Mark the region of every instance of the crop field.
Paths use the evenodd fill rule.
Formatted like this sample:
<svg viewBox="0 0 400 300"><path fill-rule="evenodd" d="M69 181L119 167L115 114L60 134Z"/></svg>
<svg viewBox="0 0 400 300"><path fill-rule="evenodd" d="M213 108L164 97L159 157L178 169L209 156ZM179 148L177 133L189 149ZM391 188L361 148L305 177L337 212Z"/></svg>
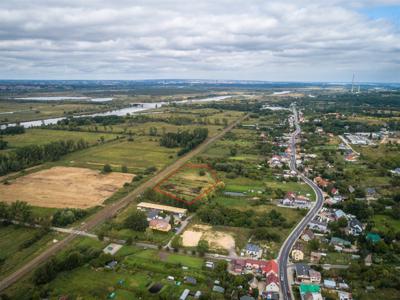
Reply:
<svg viewBox="0 0 400 300"><path fill-rule="evenodd" d="M20 227L13 225L7 226L0 226L0 279L17 269L41 252L47 246L51 244L53 239L60 237L60 234L53 233L49 233L45 235L40 239L28 247L23 247L23 243L33 237L39 230L37 229L22 227Z"/></svg>
<svg viewBox="0 0 400 300"><path fill-rule="evenodd" d="M90 144L94 144L101 141L101 140L108 141L117 137L115 134L101 133L80 132L74 131L55 130L43 129L27 129L25 133L22 134L5 136L2 139L8 142L8 148L16 148L31 145L37 145L44 144L55 141L72 139L70 140L77 140L82 139L86 141Z"/></svg>
<svg viewBox="0 0 400 300"><path fill-rule="evenodd" d="M156 191L176 200L190 203L199 200L214 190L219 181L215 172L211 168L206 165L197 165L187 164L178 170L178 171L171 174L164 180L158 184L155 188Z"/></svg>
<svg viewBox="0 0 400 300"><path fill-rule="evenodd" d="M88 167L88 168L101 169L106 164L110 164L113 170L119 170L123 165L127 166L129 171L134 173L143 171L148 168L153 166L160 170L172 162L176 159L177 148L169 148L161 147L156 139L154 139L147 137L136 137L134 141L119 141L108 143L73 153L70 154L64 157L63 164L71 166Z"/></svg>
<svg viewBox="0 0 400 300"><path fill-rule="evenodd" d="M66 207L77 208L89 208L95 206L100 205L126 182L130 182L134 176L130 174L119 173L101 174L97 171L81 168L59 167L52 168L43 170L20 177L6 185L6 184L0 185L1 201L12 202L19 200L25 201L32 205L42 207L53 207L62 208Z"/></svg>

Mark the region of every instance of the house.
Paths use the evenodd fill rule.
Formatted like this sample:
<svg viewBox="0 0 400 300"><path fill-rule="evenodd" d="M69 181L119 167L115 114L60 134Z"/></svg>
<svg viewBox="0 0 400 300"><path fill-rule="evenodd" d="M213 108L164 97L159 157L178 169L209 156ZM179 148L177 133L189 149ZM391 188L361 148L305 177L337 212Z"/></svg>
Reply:
<svg viewBox="0 0 400 300"><path fill-rule="evenodd" d="M357 236L359 236L363 231L363 227L362 223L355 218L352 218L348 223L348 225L346 229L346 233L350 235Z"/></svg>
<svg viewBox="0 0 400 300"><path fill-rule="evenodd" d="M325 188L329 185L329 181L322 178L323 177L317 176L319 177L314 178L314 182L320 187Z"/></svg>
<svg viewBox="0 0 400 300"><path fill-rule="evenodd" d="M249 243L246 245L245 252L246 254L250 256L261 257L262 255L262 250L259 246L254 244Z"/></svg>
<svg viewBox="0 0 400 300"><path fill-rule="evenodd" d="M352 299L352 294L348 292L342 291L338 291L338 294L339 300L352 300L353 298Z"/></svg>
<svg viewBox="0 0 400 300"><path fill-rule="evenodd" d="M347 216L345 212L339 209L335 211L334 214L335 220L338 220L343 217L346 218Z"/></svg>
<svg viewBox="0 0 400 300"><path fill-rule="evenodd" d="M187 276L184 277L184 282L190 284L195 285L197 284L197 280L193 277Z"/></svg>
<svg viewBox="0 0 400 300"><path fill-rule="evenodd" d="M167 232L171 230L171 225L167 221L160 219L154 219L149 222L149 228L160 231Z"/></svg>
<svg viewBox="0 0 400 300"><path fill-rule="evenodd" d="M237 273L242 273L245 269L250 270L254 270L258 271L263 269L264 267L268 265L267 261L251 259L235 259L237 260L232 260L233 271Z"/></svg>
<svg viewBox="0 0 400 300"><path fill-rule="evenodd" d="M356 153L352 152L350 153L349 153L344 157L345 161L352 162L353 162L357 161L358 157L358 155Z"/></svg>
<svg viewBox="0 0 400 300"><path fill-rule="evenodd" d="M369 232L366 236L366 238L369 242L370 241L375 244L376 243L378 243L381 239L380 235L376 233Z"/></svg>
<svg viewBox="0 0 400 300"><path fill-rule="evenodd" d="M325 279L323 282L323 286L328 289L335 289L336 287L336 281L332 279Z"/></svg>
<svg viewBox="0 0 400 300"><path fill-rule="evenodd" d="M266 285L267 283L265 290L268 293L279 293L280 289L279 284L279 279L276 273L270 273L266 278Z"/></svg>
<svg viewBox="0 0 400 300"><path fill-rule="evenodd" d="M222 287L217 285L214 285L212 290L213 292L222 293L222 295L225 291L226 290Z"/></svg>
<svg viewBox="0 0 400 300"><path fill-rule="evenodd" d="M147 217L147 221L151 221L151 220L159 218L158 217L159 211L154 209L150 209L152 210L148 210L146 213Z"/></svg>
<svg viewBox="0 0 400 300"><path fill-rule="evenodd" d="M205 265L206 267L207 268L214 269L214 262L210 261L206 261Z"/></svg>
<svg viewBox="0 0 400 300"><path fill-rule="evenodd" d="M309 222L308 227L312 230L318 231L324 233L328 232L328 223L324 221L320 221L316 218Z"/></svg>
<svg viewBox="0 0 400 300"><path fill-rule="evenodd" d="M194 296L195 299L199 299L201 297L202 293L201 291L197 291Z"/></svg>
<svg viewBox="0 0 400 300"><path fill-rule="evenodd" d="M390 171L393 175L398 176L400 176L400 167L396 168L395 169Z"/></svg>
<svg viewBox="0 0 400 300"><path fill-rule="evenodd" d="M278 265L276 261L274 260L270 260L266 262L266 263L262 268L262 274L267 277L268 275L273 274L278 275Z"/></svg>
<svg viewBox="0 0 400 300"><path fill-rule="evenodd" d="M180 300L186 300L186 299L189 295L190 294L190 290L189 289L185 289L182 293L179 299Z"/></svg>
<svg viewBox="0 0 400 300"><path fill-rule="evenodd" d="M320 283L321 281L321 273L313 269L310 269L309 272L310 281L314 283Z"/></svg>
<svg viewBox="0 0 400 300"><path fill-rule="evenodd" d="M339 193L338 189L334 188L331 189L331 194L334 195L338 195Z"/></svg>
<svg viewBox="0 0 400 300"><path fill-rule="evenodd" d="M335 250L339 251L343 250L344 247L350 247L351 245L351 243L350 242L340 238L336 237L332 237L329 243L335 247Z"/></svg>
<svg viewBox="0 0 400 300"><path fill-rule="evenodd" d="M307 264L298 263L296 265L295 263L296 280L299 282L307 282L320 283L321 279L321 273L310 268Z"/></svg>
<svg viewBox="0 0 400 300"><path fill-rule="evenodd" d="M301 299L304 300L322 300L321 289L319 285L313 284L300 284L299 288L300 292Z"/></svg>
<svg viewBox="0 0 400 300"><path fill-rule="evenodd" d="M111 269L111 270L115 268L117 266L118 262L119 261L113 260L109 262L108 262L105 267L107 269Z"/></svg>
<svg viewBox="0 0 400 300"><path fill-rule="evenodd" d="M298 242L296 242L293 247L291 253L291 255L294 261L300 261L304 259L304 245L302 243Z"/></svg>
<svg viewBox="0 0 400 300"><path fill-rule="evenodd" d="M122 248L122 245L116 244L114 243L110 243L108 246L103 249L103 252L106 254L114 255L115 254Z"/></svg>
<svg viewBox="0 0 400 300"><path fill-rule="evenodd" d="M322 257L326 257L326 253L317 252L313 252L313 250L310 255L310 262L313 263L319 263L319 261L320 261Z"/></svg>
<svg viewBox="0 0 400 300"><path fill-rule="evenodd" d="M303 240L307 242L315 238L315 237L314 233L310 230L309 229L305 229L305 230L302 235L301 238Z"/></svg>
<svg viewBox="0 0 400 300"><path fill-rule="evenodd" d="M354 193L355 191L354 187L350 185L348 188L348 189L350 193Z"/></svg>
<svg viewBox="0 0 400 300"><path fill-rule="evenodd" d="M376 188L367 188L365 191L366 195L366 199L369 200L375 200L377 197L377 193L375 189Z"/></svg>

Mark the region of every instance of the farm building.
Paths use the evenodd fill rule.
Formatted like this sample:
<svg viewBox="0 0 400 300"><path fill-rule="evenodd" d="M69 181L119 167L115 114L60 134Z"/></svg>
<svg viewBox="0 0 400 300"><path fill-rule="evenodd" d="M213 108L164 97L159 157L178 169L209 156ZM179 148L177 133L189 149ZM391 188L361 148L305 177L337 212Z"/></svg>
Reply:
<svg viewBox="0 0 400 300"><path fill-rule="evenodd" d="M178 216L180 218L181 218L187 214L187 209L179 208L176 207L163 205L146 202L140 202L137 206L138 209L147 211L148 210L155 210L155 211L171 213Z"/></svg>

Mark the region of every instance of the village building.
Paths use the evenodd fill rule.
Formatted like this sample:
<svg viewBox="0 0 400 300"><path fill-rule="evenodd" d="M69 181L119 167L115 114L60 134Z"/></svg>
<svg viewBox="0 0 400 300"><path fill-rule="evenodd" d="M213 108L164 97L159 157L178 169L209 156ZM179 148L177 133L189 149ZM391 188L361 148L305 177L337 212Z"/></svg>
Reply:
<svg viewBox="0 0 400 300"><path fill-rule="evenodd" d="M265 290L266 293L279 293L280 289L279 284L279 279L277 275L278 274L270 273L266 278L266 285L267 283Z"/></svg>
<svg viewBox="0 0 400 300"><path fill-rule="evenodd" d="M158 213L163 212L170 213L180 218L184 217L187 213L187 209L179 208L171 206L157 204L146 202L140 202L137 206L138 210L148 211L151 210L158 211Z"/></svg>
<svg viewBox="0 0 400 300"><path fill-rule="evenodd" d="M245 248L245 253L246 255L258 258L261 258L263 252L262 250L259 246L254 244L248 243Z"/></svg>
<svg viewBox="0 0 400 300"><path fill-rule="evenodd" d="M346 228L346 232L348 235L359 236L363 231L363 225L360 221L355 218L353 218L349 220L348 225Z"/></svg>
<svg viewBox="0 0 400 300"><path fill-rule="evenodd" d="M315 270L314 270L307 265L302 263L297 263L296 265L295 263L295 268L296 278L297 282L304 283L320 283L321 281L321 273Z"/></svg>
<svg viewBox="0 0 400 300"><path fill-rule="evenodd" d="M321 289L319 285L313 284L300 284L300 286L299 287L301 300L323 300L321 293Z"/></svg>
<svg viewBox="0 0 400 300"><path fill-rule="evenodd" d="M343 291L338 291L338 294L339 300L352 300L353 298L351 293Z"/></svg>
<svg viewBox="0 0 400 300"><path fill-rule="evenodd" d="M336 281L332 279L324 279L323 284L324 287L328 289L335 289L336 287Z"/></svg>
<svg viewBox="0 0 400 300"><path fill-rule="evenodd" d="M161 232L166 232L170 231L172 227L171 226L167 221L160 219L154 219L149 222L149 228L153 229L154 230L163 231Z"/></svg>
<svg viewBox="0 0 400 300"><path fill-rule="evenodd" d="M320 232L325 233L329 231L328 228L328 223L324 221L321 221L316 218L311 221L310 221L308 225L309 229Z"/></svg>
<svg viewBox="0 0 400 300"><path fill-rule="evenodd" d="M319 177L314 178L314 181L319 187L324 188L328 187L329 183L329 181L322 178L323 177L317 176Z"/></svg>
<svg viewBox="0 0 400 300"><path fill-rule="evenodd" d="M312 233L314 232L308 229L305 229L302 235L301 234L301 238L302 240L307 242L314 239L315 237L314 233Z"/></svg>
<svg viewBox="0 0 400 300"><path fill-rule="evenodd" d="M295 261L300 261L304 259L304 245L301 243L300 242L296 242L293 247L291 253L292 259Z"/></svg>

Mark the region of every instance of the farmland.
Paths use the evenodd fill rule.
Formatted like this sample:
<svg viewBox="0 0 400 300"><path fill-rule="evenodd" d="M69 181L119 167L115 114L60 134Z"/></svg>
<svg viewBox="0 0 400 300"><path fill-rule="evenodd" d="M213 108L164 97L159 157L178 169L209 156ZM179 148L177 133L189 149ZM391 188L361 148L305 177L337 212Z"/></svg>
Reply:
<svg viewBox="0 0 400 300"><path fill-rule="evenodd" d="M124 182L130 182L134 176L130 174L115 173L107 174L100 174L89 169L77 168L54 167L52 168L43 170L17 178L14 182L10 182L5 185L0 185L0 192L4 201L9 202L13 202L17 200L23 200L34 206L63 208L64 207L87 208L102 204L102 202L123 186Z"/></svg>
<svg viewBox="0 0 400 300"><path fill-rule="evenodd" d="M20 227L13 225L3 226L5 225L0 225L0 279L4 278L8 274L16 270L33 257L39 254L47 246L52 243L53 239L58 239L61 235L53 233L44 234L39 240L28 246L24 246L24 244L27 240L32 239L34 235L38 233L39 229Z"/></svg>

